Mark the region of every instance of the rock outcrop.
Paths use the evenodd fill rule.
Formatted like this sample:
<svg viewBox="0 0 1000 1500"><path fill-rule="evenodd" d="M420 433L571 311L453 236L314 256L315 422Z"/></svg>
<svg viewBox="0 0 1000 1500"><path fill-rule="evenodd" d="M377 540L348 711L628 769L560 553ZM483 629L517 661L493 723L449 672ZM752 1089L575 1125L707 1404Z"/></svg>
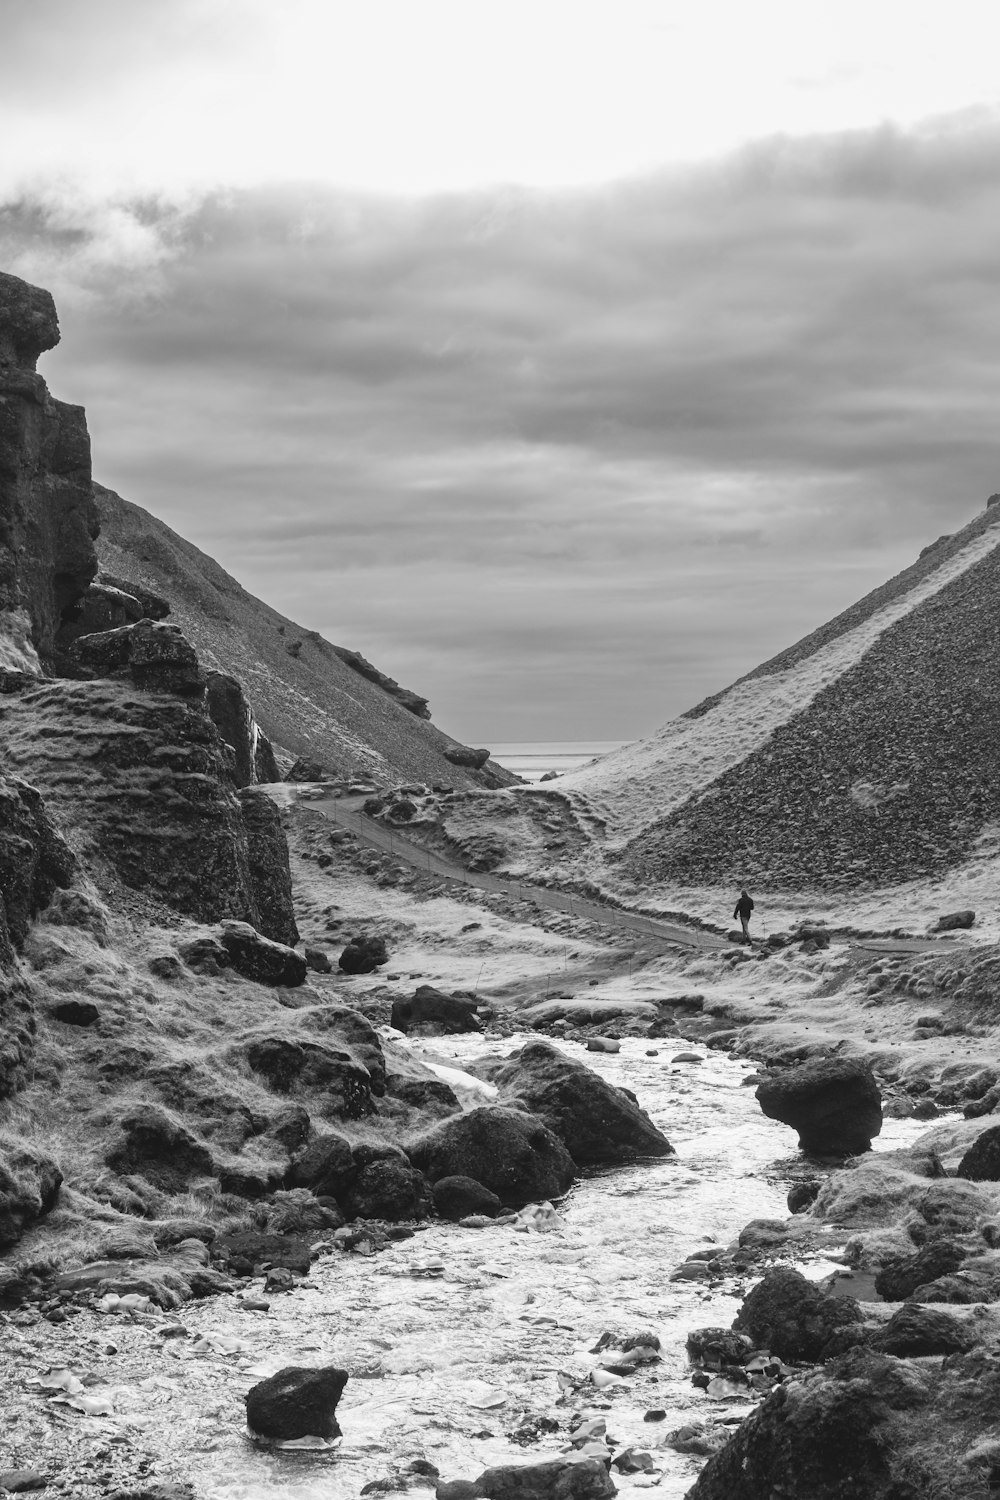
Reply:
<svg viewBox="0 0 1000 1500"><path fill-rule="evenodd" d="M26 1227L51 1210L55 1204L63 1178L57 1166L49 1158L24 1146L0 1143L0 1253L17 1244Z"/></svg>
<svg viewBox="0 0 1000 1500"><path fill-rule="evenodd" d="M869 1064L855 1059L826 1057L817 1059L767 1078L757 1087L756 1096L765 1115L789 1125L798 1131L800 1148L807 1153L822 1156L841 1156L857 1154L870 1150L872 1138L880 1133L882 1122L881 1098Z"/></svg>
<svg viewBox="0 0 1000 1500"><path fill-rule="evenodd" d="M733 1325L735 1331L746 1334L757 1348L765 1348L785 1361L809 1361L821 1359L838 1330L862 1321L859 1305L853 1298L825 1296L816 1286L794 1270L771 1270L745 1299Z"/></svg>
<svg viewBox="0 0 1000 1500"><path fill-rule="evenodd" d="M10 963L14 950L24 943L31 919L49 903L56 889L70 885L76 866L75 858L62 837L53 827L37 789L14 777L0 777L0 970Z"/></svg>
<svg viewBox="0 0 1000 1500"><path fill-rule="evenodd" d="M99 568L94 543L99 528L92 492L90 446L83 409L54 400L36 369L38 356L58 343L60 335L54 302L48 293L13 276L0 273L0 668L50 666L56 650L56 636L67 610L75 606Z"/></svg>
<svg viewBox="0 0 1000 1500"><path fill-rule="evenodd" d="M481 1032L483 1028L476 1014L477 1006L476 1001L447 994L429 985L419 985L411 998L397 997L393 1000L390 1023L396 1029L406 1034L439 1035Z"/></svg>
<svg viewBox="0 0 1000 1500"><path fill-rule="evenodd" d="M628 1091L610 1085L590 1069L572 1059L547 1042L533 1040L491 1078L499 1089L501 1103L520 1100L528 1110L536 1114L565 1145L577 1166L613 1164L641 1157L659 1157L674 1154L670 1143Z"/></svg>

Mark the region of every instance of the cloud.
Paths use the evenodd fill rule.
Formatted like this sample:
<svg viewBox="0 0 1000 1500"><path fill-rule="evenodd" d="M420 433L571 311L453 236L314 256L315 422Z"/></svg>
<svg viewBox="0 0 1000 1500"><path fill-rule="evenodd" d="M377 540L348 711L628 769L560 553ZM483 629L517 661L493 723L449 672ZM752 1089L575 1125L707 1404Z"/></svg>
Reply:
<svg viewBox="0 0 1000 1500"><path fill-rule="evenodd" d="M712 164L574 192L507 190L400 200L306 184L128 200L23 195L0 214L5 264L58 293L65 341L45 365L56 394L87 404L99 478L160 515L282 610L364 653L431 698L437 721L466 739L624 737L647 731L780 649L904 565L929 540L964 523L1000 483L995 442L1000 245L1000 126L978 114L909 131L885 128L807 140L769 139Z"/></svg>

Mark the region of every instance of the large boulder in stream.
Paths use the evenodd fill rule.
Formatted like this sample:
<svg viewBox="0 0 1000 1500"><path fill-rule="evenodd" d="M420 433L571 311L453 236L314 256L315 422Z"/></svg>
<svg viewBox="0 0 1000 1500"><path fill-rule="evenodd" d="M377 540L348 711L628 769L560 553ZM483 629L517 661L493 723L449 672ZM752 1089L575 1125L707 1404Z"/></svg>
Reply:
<svg viewBox="0 0 1000 1500"><path fill-rule="evenodd" d="M854 1298L827 1296L797 1271L789 1269L776 1269L769 1272L745 1299L733 1324L734 1331L746 1334L757 1348L765 1348L785 1361L810 1361L822 1358L827 1346L840 1328L862 1322L861 1309Z"/></svg>
<svg viewBox="0 0 1000 1500"><path fill-rule="evenodd" d="M482 1031L482 1025L476 1016L477 1002L464 997L448 994L428 985L419 985L412 998L398 997L393 1000L390 1024L400 1032L424 1035L443 1035Z"/></svg>
<svg viewBox="0 0 1000 1500"><path fill-rule="evenodd" d="M671 1145L628 1090L611 1085L586 1066L574 1060L549 1043L540 1040L527 1043L492 1079L500 1091L501 1101L517 1099L538 1116L565 1145L577 1166L613 1164L643 1156L666 1156L674 1153Z"/></svg>
<svg viewBox="0 0 1000 1500"><path fill-rule="evenodd" d="M519 1207L529 1202L557 1198L567 1191L575 1176L574 1163L565 1147L540 1118L524 1111L496 1106L483 1106L443 1121L405 1145L412 1164L424 1173L432 1184L446 1177L471 1177L488 1189L506 1206Z"/></svg>
<svg viewBox="0 0 1000 1500"><path fill-rule="evenodd" d="M341 1436L341 1430L334 1414L349 1377L347 1372L336 1367L316 1368L288 1366L255 1385L246 1393L247 1426L252 1435L272 1442L317 1437L328 1440Z"/></svg>
<svg viewBox="0 0 1000 1500"><path fill-rule="evenodd" d="M880 1133L882 1125L881 1099L870 1065L854 1058L820 1057L764 1079L756 1089L756 1097L764 1114L798 1130L800 1150L812 1155L841 1157L870 1151L872 1139Z"/></svg>

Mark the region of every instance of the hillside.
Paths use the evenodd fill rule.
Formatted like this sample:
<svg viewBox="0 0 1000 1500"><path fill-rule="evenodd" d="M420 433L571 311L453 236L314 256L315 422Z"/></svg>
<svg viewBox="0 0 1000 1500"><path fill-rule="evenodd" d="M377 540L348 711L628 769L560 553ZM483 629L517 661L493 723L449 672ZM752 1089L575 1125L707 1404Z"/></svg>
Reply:
<svg viewBox="0 0 1000 1500"><path fill-rule="evenodd" d="M152 515L100 485L93 486L102 529L96 543L102 574L140 585L169 599L171 616L192 643L203 666L234 676L243 686L258 722L272 742L291 755L317 761L343 778L370 778L381 784L410 780L447 783L462 788L510 786L518 778L491 762L482 770L449 762L444 752L465 748L428 721L426 701L400 687L360 658L298 625L246 591L212 559Z"/></svg>

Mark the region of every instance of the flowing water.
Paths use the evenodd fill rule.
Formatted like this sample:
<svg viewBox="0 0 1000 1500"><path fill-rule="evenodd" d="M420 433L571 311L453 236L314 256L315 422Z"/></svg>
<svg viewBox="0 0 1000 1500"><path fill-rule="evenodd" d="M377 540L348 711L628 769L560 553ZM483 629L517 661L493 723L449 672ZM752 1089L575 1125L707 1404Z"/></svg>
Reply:
<svg viewBox="0 0 1000 1500"><path fill-rule="evenodd" d="M436 1465L443 1478L473 1478L492 1463L540 1461L566 1451L568 1419L582 1407L605 1415L609 1436L652 1453L655 1473L615 1477L622 1493L654 1484L664 1496L683 1496L701 1463L657 1445L667 1430L721 1409L691 1385L684 1352L685 1333L693 1326L730 1323L739 1305L739 1286L710 1294L697 1283L670 1283L670 1271L694 1249L728 1241L752 1217L784 1217L786 1187L775 1159L788 1157L792 1140L787 1129L762 1117L751 1090L740 1085L750 1065L695 1047L701 1063L671 1063L679 1044L668 1041L653 1058L646 1040L623 1040L619 1055L587 1054L578 1044L562 1044L609 1080L630 1088L677 1149L677 1157L603 1172L582 1179L558 1209L563 1228L553 1233L519 1233L507 1225L475 1230L437 1224L372 1259L339 1253L316 1262L308 1285L275 1300L267 1317L234 1316L223 1302L198 1320L199 1331L236 1332L250 1343L234 1355L176 1354L200 1384L245 1391L255 1378L287 1364L337 1364L353 1372L337 1413L345 1435L335 1451L262 1454L225 1420L231 1400L187 1431L188 1470L205 1500L344 1500L420 1456ZM662 1341L662 1362L604 1389L572 1389L598 1361L588 1351L607 1330L653 1330ZM523 1448L507 1437L526 1417L554 1418L561 1430ZM482 1039L449 1038L425 1047L457 1065L482 1050ZM642 1421L650 1407L667 1411L656 1424Z"/></svg>

